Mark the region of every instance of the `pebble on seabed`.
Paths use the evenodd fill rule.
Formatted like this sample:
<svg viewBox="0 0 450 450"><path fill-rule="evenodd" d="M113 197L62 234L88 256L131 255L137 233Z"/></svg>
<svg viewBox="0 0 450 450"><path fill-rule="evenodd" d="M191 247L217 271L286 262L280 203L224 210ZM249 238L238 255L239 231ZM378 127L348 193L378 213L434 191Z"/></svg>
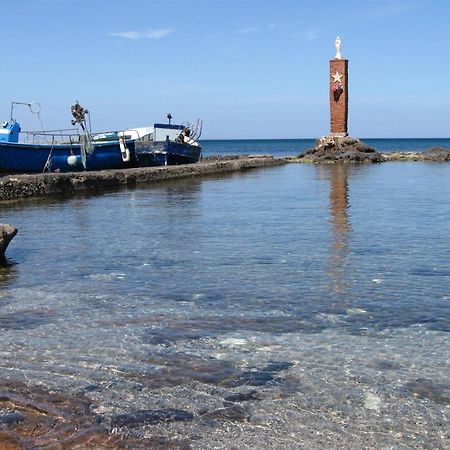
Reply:
<svg viewBox="0 0 450 450"><path fill-rule="evenodd" d="M375 394L371 392L367 392L365 393L364 404L364 408L372 410L379 411L381 404L381 398Z"/></svg>

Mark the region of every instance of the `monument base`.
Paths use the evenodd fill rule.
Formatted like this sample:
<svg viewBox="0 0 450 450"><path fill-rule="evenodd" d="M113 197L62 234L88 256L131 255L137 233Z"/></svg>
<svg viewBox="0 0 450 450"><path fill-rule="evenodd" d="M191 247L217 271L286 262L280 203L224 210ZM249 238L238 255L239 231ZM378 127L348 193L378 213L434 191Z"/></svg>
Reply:
<svg viewBox="0 0 450 450"><path fill-rule="evenodd" d="M327 136L330 137L347 137L348 135L348 133L331 133Z"/></svg>
<svg viewBox="0 0 450 450"><path fill-rule="evenodd" d="M314 147L305 151L304 153L299 155L300 158L316 163L332 163L339 162L360 163L385 162L384 156L379 153L374 149L358 139L349 136L345 133L333 133L317 140Z"/></svg>

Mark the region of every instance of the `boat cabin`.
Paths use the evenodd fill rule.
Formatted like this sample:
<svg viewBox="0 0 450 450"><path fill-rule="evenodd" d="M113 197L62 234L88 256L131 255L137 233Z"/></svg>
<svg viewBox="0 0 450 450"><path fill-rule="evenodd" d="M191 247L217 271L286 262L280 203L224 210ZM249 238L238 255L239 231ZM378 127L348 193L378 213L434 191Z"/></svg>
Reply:
<svg viewBox="0 0 450 450"><path fill-rule="evenodd" d="M178 138L185 127L184 125L179 125L165 124L155 123L153 127L138 128L130 129L123 131L124 132L119 132L119 136L124 136L128 139L135 139L140 141L149 142L164 142L168 140L174 142Z"/></svg>
<svg viewBox="0 0 450 450"><path fill-rule="evenodd" d="M154 131L153 140L156 141L167 141L165 140L174 141L179 136L181 132L184 128L184 126L180 125L163 124L157 123L154 126Z"/></svg>
<svg viewBox="0 0 450 450"><path fill-rule="evenodd" d="M2 142L17 143L19 139L19 134L21 130L19 123L14 121L10 123L6 121L2 123L2 127L0 129L0 142Z"/></svg>

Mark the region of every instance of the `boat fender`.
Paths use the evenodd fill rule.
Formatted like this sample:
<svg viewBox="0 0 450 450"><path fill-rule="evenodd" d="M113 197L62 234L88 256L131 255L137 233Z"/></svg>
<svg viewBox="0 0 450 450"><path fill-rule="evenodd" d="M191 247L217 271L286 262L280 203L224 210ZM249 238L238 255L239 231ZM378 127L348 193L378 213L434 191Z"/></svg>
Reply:
<svg viewBox="0 0 450 450"><path fill-rule="evenodd" d="M130 160L130 152L126 145L125 138L125 136L120 136L119 139L119 144L122 158L123 162L129 162Z"/></svg>
<svg viewBox="0 0 450 450"><path fill-rule="evenodd" d="M77 165L77 156L75 155L69 155L67 159L67 164L72 167Z"/></svg>

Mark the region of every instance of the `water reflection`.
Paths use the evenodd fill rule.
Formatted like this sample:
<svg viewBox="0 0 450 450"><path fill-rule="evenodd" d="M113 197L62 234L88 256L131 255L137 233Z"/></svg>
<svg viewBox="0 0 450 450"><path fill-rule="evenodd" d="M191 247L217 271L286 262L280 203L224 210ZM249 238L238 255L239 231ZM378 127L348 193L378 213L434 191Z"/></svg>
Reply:
<svg viewBox="0 0 450 450"><path fill-rule="evenodd" d="M348 211L350 206L349 204L348 185L348 166L345 164L334 164L332 165L319 167L319 177L330 182L329 205L330 217L329 221L332 229L330 251L330 259L327 272L329 276L329 287L331 292L337 294L341 294L346 292L350 286L347 279L348 255L352 229L350 224Z"/></svg>
<svg viewBox="0 0 450 450"><path fill-rule="evenodd" d="M332 226L332 233L333 239L330 251L330 267L329 271L331 284L330 283L331 290L337 293L344 293L350 284L346 281L346 276L348 260L348 251L351 229L348 216L349 201L348 194L347 165L344 164L332 165L330 174L331 180L331 187L329 196L330 204L330 222Z"/></svg>
<svg viewBox="0 0 450 450"><path fill-rule="evenodd" d="M16 262L4 256L0 256L0 288L6 287L16 280L17 276L18 276L17 271L17 267Z"/></svg>
<svg viewBox="0 0 450 450"><path fill-rule="evenodd" d="M174 180L166 184L161 191L162 194L165 198L165 204L168 205L173 206L177 205L177 207L182 209L183 213L188 215L190 217L196 215L199 207L202 189L202 180L196 179L190 180Z"/></svg>

